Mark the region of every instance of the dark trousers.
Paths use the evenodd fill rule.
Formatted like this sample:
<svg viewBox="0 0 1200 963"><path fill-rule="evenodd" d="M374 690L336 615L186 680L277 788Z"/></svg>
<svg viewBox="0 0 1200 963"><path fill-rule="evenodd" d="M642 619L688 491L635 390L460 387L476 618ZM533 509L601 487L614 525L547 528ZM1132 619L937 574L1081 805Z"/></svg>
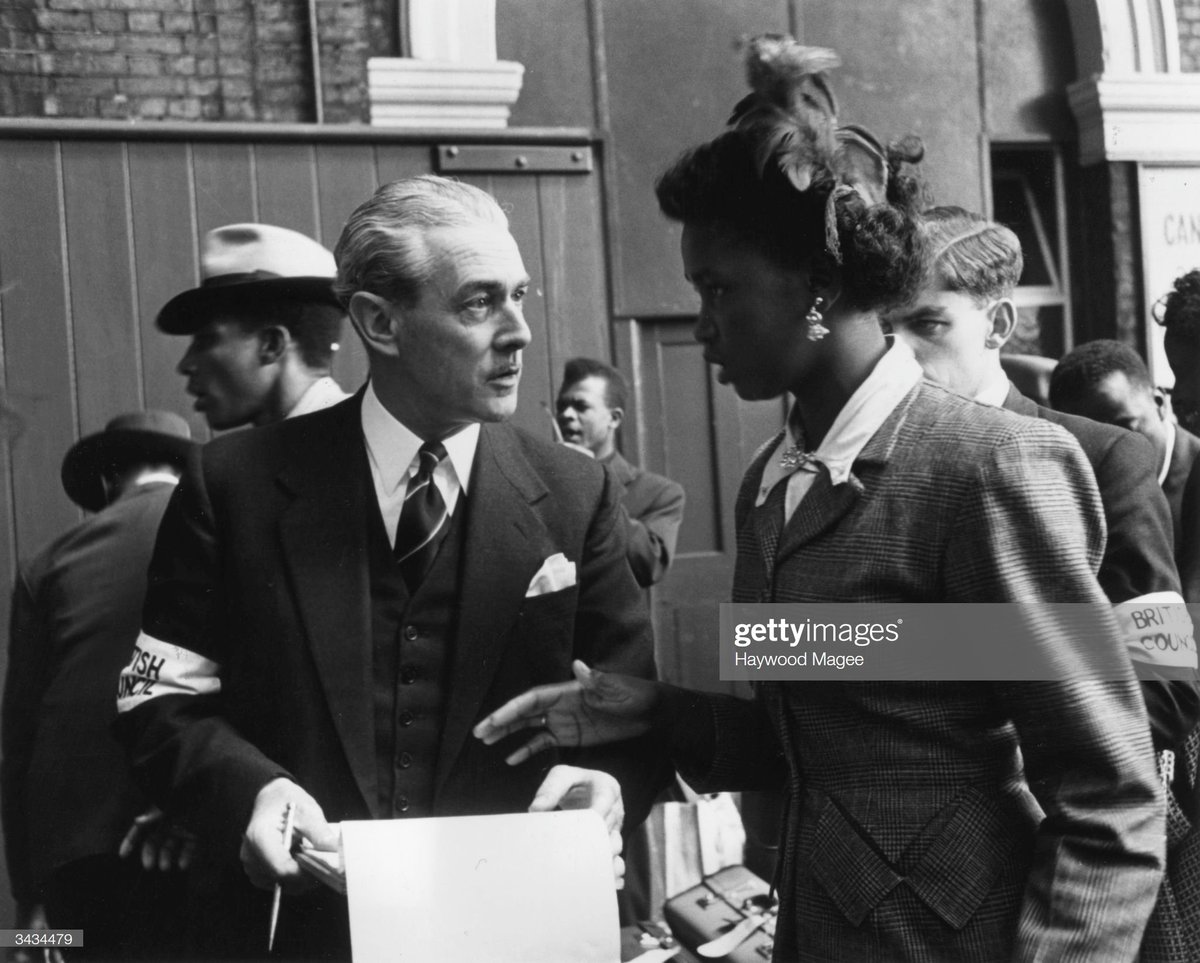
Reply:
<svg viewBox="0 0 1200 963"><path fill-rule="evenodd" d="M143 870L136 859L123 860L115 856L97 855L72 862L56 869L44 886L44 901L49 927L56 929L83 929L84 946L64 951L64 957L71 960L168 959L186 955L181 938L184 930L185 888L184 874Z"/></svg>

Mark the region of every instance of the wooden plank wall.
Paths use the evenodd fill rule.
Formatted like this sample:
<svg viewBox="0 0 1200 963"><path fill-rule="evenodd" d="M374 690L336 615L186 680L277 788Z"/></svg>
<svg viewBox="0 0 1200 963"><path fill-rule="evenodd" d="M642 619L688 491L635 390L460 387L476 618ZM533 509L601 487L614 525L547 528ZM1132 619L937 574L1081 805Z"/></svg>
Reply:
<svg viewBox="0 0 1200 963"><path fill-rule="evenodd" d="M432 169L434 143L317 142L116 139L9 137L0 140L0 387L9 416L0 420L6 430L0 452L0 617L7 626L9 593L17 564L82 517L60 488L59 471L64 452L81 436L97 431L117 413L145 407L167 408L187 415L198 438L209 437L175 369L187 340L164 335L153 326L156 313L171 296L197 284L199 242L206 231L224 224L256 220L301 230L332 248L347 215L381 183ZM611 355L598 175L519 172L465 177L491 191L504 203L534 283L526 310L535 340L528 353L518 423L549 436L549 422L542 404L551 404L562 362L572 354ZM334 371L344 388L354 389L365 379L366 357L348 325Z"/></svg>

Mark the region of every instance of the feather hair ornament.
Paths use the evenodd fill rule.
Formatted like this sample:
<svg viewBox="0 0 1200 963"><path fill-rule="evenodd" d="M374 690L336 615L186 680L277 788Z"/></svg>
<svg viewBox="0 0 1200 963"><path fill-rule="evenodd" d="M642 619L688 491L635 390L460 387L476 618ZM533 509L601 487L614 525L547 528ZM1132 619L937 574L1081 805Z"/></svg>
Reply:
<svg viewBox="0 0 1200 963"><path fill-rule="evenodd" d="M740 45L745 51L746 72L751 92L736 105L728 122L731 127L750 133L756 145L755 155L759 176L774 163L798 192L809 190L815 174L824 168L836 181L826 205L826 247L839 263L841 259L837 236L836 205L840 199L856 192L868 207L886 200L888 168L885 150L871 133L858 125L837 126L837 104L824 72L840 65L839 55L827 48L803 46L784 34L768 34L742 38Z"/></svg>

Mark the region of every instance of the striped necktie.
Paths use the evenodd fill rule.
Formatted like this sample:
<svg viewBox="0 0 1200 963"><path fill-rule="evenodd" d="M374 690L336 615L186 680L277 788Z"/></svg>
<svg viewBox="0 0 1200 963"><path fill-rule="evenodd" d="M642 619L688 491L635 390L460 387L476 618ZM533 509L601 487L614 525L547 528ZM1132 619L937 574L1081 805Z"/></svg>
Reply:
<svg viewBox="0 0 1200 963"><path fill-rule="evenodd" d="M418 451L419 463L417 472L409 481L404 503L398 522L394 547L394 555L410 592L415 592L433 562L447 529L448 512L442 496L433 479L434 470L447 454L440 441L425 442Z"/></svg>

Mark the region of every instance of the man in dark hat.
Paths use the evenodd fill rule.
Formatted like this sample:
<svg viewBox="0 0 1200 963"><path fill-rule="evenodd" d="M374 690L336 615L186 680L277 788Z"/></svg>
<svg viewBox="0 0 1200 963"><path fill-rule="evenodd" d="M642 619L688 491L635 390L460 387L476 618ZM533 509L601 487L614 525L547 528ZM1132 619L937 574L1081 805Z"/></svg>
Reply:
<svg viewBox="0 0 1200 963"><path fill-rule="evenodd" d="M18 927L44 920L50 927L86 930L85 954L101 958L170 952L166 941L178 930L181 887L145 872L142 858L161 858L163 868L189 861L186 836L144 814L150 806L131 781L125 753L109 732L115 715L111 686L128 659L139 628L148 566L158 525L172 491L195 446L187 422L175 413L151 411L123 415L111 420L104 431L84 438L69 450L62 465L62 483L70 499L94 514L50 544L21 570L14 589L8 670L2 710L3 761L0 765L0 795L11 889L18 903ZM120 857L143 832L158 833L144 852Z"/></svg>
<svg viewBox="0 0 1200 963"><path fill-rule="evenodd" d="M167 334L191 336L191 343L176 368L187 380L187 392L196 397L195 410L202 412L211 428L222 430L249 424L259 426L324 408L347 397L330 375L345 315L331 288L336 269L332 253L308 237L286 228L247 222L218 228L207 233L201 254L201 285L176 296L158 314L156 325Z"/></svg>

